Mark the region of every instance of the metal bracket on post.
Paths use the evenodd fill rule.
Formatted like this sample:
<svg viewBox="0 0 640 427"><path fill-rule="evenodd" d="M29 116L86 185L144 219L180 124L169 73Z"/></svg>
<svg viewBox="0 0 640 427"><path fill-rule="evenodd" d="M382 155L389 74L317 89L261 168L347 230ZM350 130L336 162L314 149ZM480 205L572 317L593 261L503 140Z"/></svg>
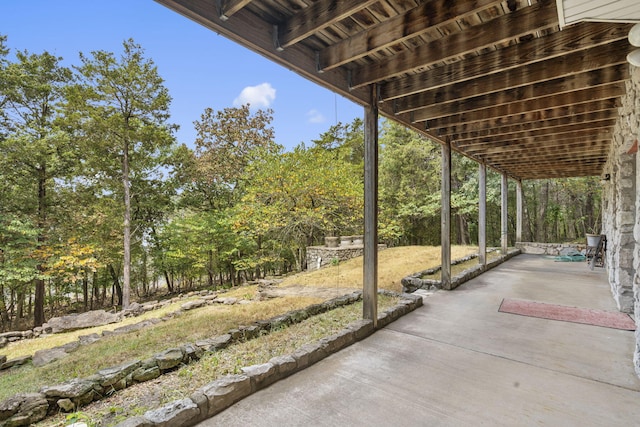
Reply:
<svg viewBox="0 0 640 427"><path fill-rule="evenodd" d="M376 85L376 103L382 103L384 102L382 98L381 91L381 85Z"/></svg>
<svg viewBox="0 0 640 427"><path fill-rule="evenodd" d="M427 119L425 122L425 131L430 131L429 121Z"/></svg>
<svg viewBox="0 0 640 427"><path fill-rule="evenodd" d="M224 4L224 0L216 0L216 5L219 19L222 21L227 21L229 17L224 14L223 10Z"/></svg>
<svg viewBox="0 0 640 427"><path fill-rule="evenodd" d="M350 92L353 88L352 83L352 71L353 70L349 69L347 71L347 83L348 89Z"/></svg>
<svg viewBox="0 0 640 427"><path fill-rule="evenodd" d="M320 53L319 51L315 51L315 57L316 71L320 74L324 73L324 71L322 67L321 68L320 57Z"/></svg>
<svg viewBox="0 0 640 427"><path fill-rule="evenodd" d="M276 24L277 25L273 25L273 30L272 37L274 48L279 52L281 52L285 49L280 45L279 38L278 25Z"/></svg>
<svg viewBox="0 0 640 427"><path fill-rule="evenodd" d="M393 99L392 104L392 110L394 115L398 115L398 109L399 111L398 103L397 99Z"/></svg>

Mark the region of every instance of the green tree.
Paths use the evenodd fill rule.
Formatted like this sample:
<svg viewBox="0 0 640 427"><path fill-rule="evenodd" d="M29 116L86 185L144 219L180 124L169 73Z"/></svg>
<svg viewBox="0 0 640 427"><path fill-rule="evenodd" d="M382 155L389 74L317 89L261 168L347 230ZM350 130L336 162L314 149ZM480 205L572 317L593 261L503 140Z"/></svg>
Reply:
<svg viewBox="0 0 640 427"><path fill-rule="evenodd" d="M18 197L19 203L12 203L15 209L32 218L40 232L38 236L39 246L45 247L47 239L47 231L52 228L49 216L52 204L51 191L56 179L66 177L75 163L76 152L67 135L59 126L59 107L64 98L64 90L71 81L73 72L59 64L61 59L46 52L39 54L31 54L26 51L16 53L17 61L9 64L0 70L1 91L5 110L9 118L4 124L3 131L4 137L0 139L0 165L9 188L20 189L12 194ZM44 321L45 283L40 274L35 280L34 324L39 327ZM44 266L40 264L39 269L43 273Z"/></svg>
<svg viewBox="0 0 640 427"><path fill-rule="evenodd" d="M440 240L439 222L441 205L440 188L440 146L420 135L394 122L384 121L382 127L380 162L380 221L385 231L390 228L397 231L389 236L396 239L387 243L404 244L438 244Z"/></svg>
<svg viewBox="0 0 640 427"><path fill-rule="evenodd" d="M247 104L238 108L226 108L220 111L215 111L210 108L206 108L199 121L194 122L197 135L190 179L192 188L199 196L202 202L201 206L207 209L227 208L233 206L241 199L245 187L246 167L262 156L278 152L282 148L274 142L274 132L271 124L273 111L269 110L258 110L252 113Z"/></svg>
<svg viewBox="0 0 640 427"><path fill-rule="evenodd" d="M320 138L312 141L316 148L327 150L335 153L337 158L364 168L364 134L363 121L359 118L355 118L352 122L347 124L339 123L330 127L328 131L320 135Z"/></svg>
<svg viewBox="0 0 640 427"><path fill-rule="evenodd" d="M250 173L251 181L243 201L237 224L238 229L254 232L257 240L267 237L283 243L294 251L298 269L303 268L304 252L305 247L312 244L324 235L332 235L339 232L362 233L363 193L360 167L336 158L332 152L321 148L308 149L301 145L290 152L270 156L263 161L252 163Z"/></svg>
<svg viewBox="0 0 640 427"><path fill-rule="evenodd" d="M118 195L122 198L123 280L122 306L126 308L130 301L132 199L146 197L139 183L151 180L161 180L174 142L173 131L177 128L168 122L171 98L152 60L145 58L143 49L131 39L124 42L122 55L118 59L113 53L102 51L93 51L90 56L80 55L82 65L78 68L80 83L69 91L68 109L71 126L87 154L84 164L86 170L83 178L103 187L103 193Z"/></svg>
<svg viewBox="0 0 640 427"><path fill-rule="evenodd" d="M24 288L39 277L36 259L33 255L39 245L37 239L39 231L32 223L25 222L14 216L0 213L0 330L11 327L11 315L12 307L7 306L5 294L8 290L12 294L24 292Z"/></svg>

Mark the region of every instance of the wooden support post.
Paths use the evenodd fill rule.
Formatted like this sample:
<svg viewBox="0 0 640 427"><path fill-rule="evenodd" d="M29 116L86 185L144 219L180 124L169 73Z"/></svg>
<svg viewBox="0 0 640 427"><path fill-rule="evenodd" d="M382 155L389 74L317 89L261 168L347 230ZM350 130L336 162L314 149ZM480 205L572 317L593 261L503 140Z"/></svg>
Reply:
<svg viewBox="0 0 640 427"><path fill-rule="evenodd" d="M442 160L441 199L441 280L443 289L451 290L451 239L450 237L451 225L451 149L450 143L448 140L442 147Z"/></svg>
<svg viewBox="0 0 640 427"><path fill-rule="evenodd" d="M378 216L378 124L377 89L375 83L370 88L371 92L370 103L365 107L364 116L364 136L365 140L364 163L364 234L363 299L363 319L372 320L375 328L377 324L377 304L378 254L378 234L377 230Z"/></svg>
<svg viewBox="0 0 640 427"><path fill-rule="evenodd" d="M502 254L506 255L508 251L508 180L507 176L504 172L502 175L501 190L501 244Z"/></svg>
<svg viewBox="0 0 640 427"><path fill-rule="evenodd" d="M478 233L479 255L478 259L480 265L485 266L487 262L486 251L486 174L486 163L479 163L479 205L478 228Z"/></svg>
<svg viewBox="0 0 640 427"><path fill-rule="evenodd" d="M523 194L522 181L518 180L516 183L516 242L521 242L522 240L523 214Z"/></svg>

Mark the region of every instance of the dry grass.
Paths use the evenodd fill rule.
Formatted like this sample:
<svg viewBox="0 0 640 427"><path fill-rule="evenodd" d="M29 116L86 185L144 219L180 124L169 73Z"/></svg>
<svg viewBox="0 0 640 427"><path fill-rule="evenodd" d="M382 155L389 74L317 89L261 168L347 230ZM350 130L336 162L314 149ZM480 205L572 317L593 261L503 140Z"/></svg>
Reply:
<svg viewBox="0 0 640 427"><path fill-rule="evenodd" d="M157 407L167 402L187 397L197 389L224 375L240 372L241 367L264 363L273 357L292 353L302 346L338 332L350 323L361 318L362 312L362 302L338 308L329 312L314 316L298 324L290 326L246 342L238 343L221 350L208 354L200 360L164 375L155 380L135 385L81 409L83 415L94 423L105 426L116 424L131 416L142 414L147 410ZM398 298L381 295L379 299L380 311L397 304ZM63 425L64 415L58 415L37 425L41 426Z"/></svg>
<svg viewBox="0 0 640 427"><path fill-rule="evenodd" d="M57 384L69 379L79 377L87 377L102 369L120 364L132 360L146 358L162 350L203 339L217 336L241 325L248 325L255 321L272 317L291 310L302 308L322 301L318 298L300 297L284 297L265 301L242 305L213 305L187 312L180 317L145 328L139 331L121 335L106 337L71 354L65 358L42 367L36 368L29 364L18 369L10 370L0 373L0 401L19 392L36 391L40 386Z"/></svg>
<svg viewBox="0 0 640 427"><path fill-rule="evenodd" d="M478 265L478 260L479 259L476 258L451 266L451 276L454 277L459 274L472 267ZM434 273L429 275L422 276L423 279L441 280L441 275L442 271L439 270ZM491 261L500 257L501 253L498 251L487 252L487 261Z"/></svg>
<svg viewBox="0 0 640 427"><path fill-rule="evenodd" d="M437 246L408 246L385 249L379 252L378 288L400 292L402 291L401 279L413 273L441 265L441 248ZM343 287L362 288L363 258L359 257L341 263L336 266L329 266L311 272L298 274L287 278L283 281L282 286L297 285L323 287ZM460 258L478 252L478 248L471 246L452 246L452 259Z"/></svg>
<svg viewBox="0 0 640 427"><path fill-rule="evenodd" d="M159 309L147 312L139 316L127 318L118 323L83 329L64 333L47 335L38 338L18 341L11 343L2 350L2 354L7 355L8 359L29 355L33 355L37 350L47 349L59 346L78 340L78 336L89 335L95 333L99 335L104 331L110 331L116 328L137 323L153 318L160 318L171 312L178 310L180 306L190 299L185 299L178 302L170 304Z"/></svg>

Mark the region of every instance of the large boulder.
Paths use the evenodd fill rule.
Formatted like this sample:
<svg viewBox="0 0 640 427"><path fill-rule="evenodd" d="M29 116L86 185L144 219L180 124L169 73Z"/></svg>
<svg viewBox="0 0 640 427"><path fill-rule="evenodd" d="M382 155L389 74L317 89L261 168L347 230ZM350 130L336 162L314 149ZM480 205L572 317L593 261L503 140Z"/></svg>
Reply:
<svg viewBox="0 0 640 427"><path fill-rule="evenodd" d="M58 333L80 329L94 327L118 322L120 320L120 316L114 313L110 313L103 310L95 310L83 313L51 318L43 327L47 330L50 328L52 333Z"/></svg>

